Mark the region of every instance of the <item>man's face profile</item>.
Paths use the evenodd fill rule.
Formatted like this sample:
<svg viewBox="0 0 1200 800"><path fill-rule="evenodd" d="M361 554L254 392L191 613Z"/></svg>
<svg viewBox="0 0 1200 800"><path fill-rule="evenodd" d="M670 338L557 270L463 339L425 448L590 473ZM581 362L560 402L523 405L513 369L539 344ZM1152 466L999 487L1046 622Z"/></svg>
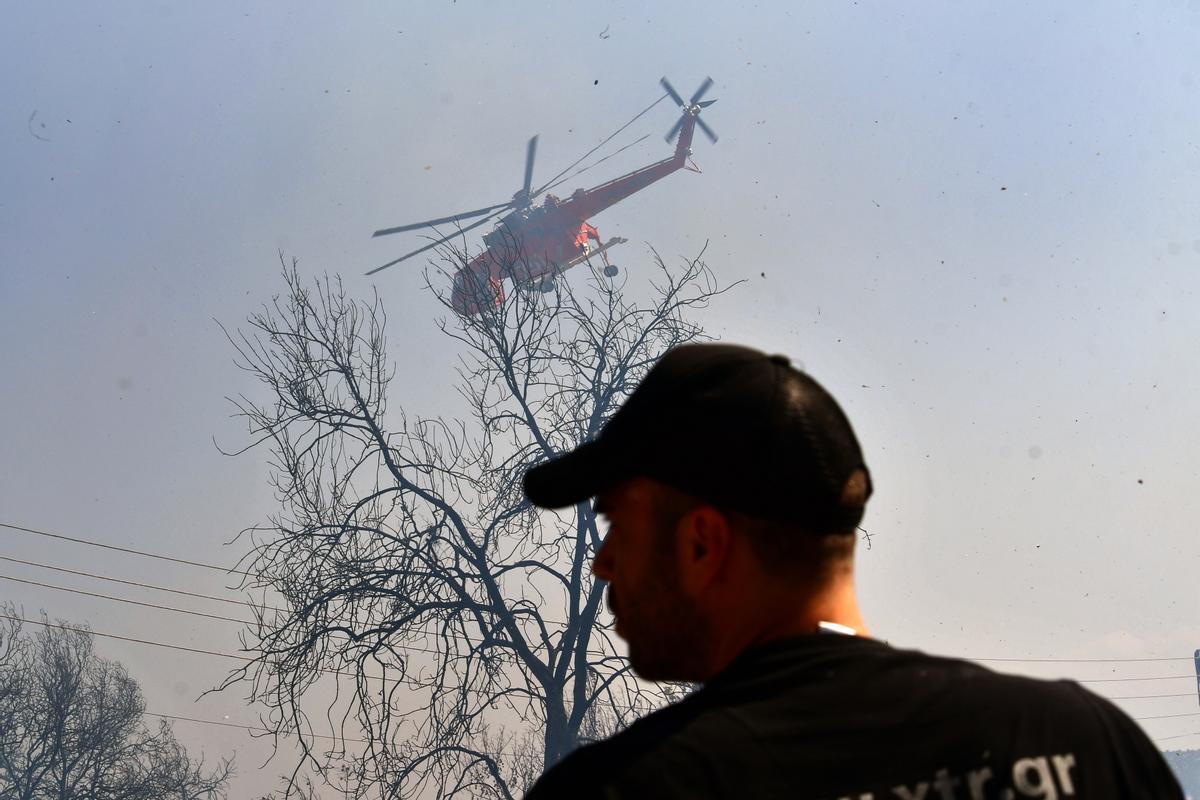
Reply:
<svg viewBox="0 0 1200 800"><path fill-rule="evenodd" d="M608 532L593 562L594 576L608 582L608 603L616 622L615 630L628 644L630 662L637 674L647 680L696 680L701 671L710 626L695 604L681 590L677 556L676 515L664 512L661 489L648 479L633 479L597 496L596 511L608 522Z"/></svg>

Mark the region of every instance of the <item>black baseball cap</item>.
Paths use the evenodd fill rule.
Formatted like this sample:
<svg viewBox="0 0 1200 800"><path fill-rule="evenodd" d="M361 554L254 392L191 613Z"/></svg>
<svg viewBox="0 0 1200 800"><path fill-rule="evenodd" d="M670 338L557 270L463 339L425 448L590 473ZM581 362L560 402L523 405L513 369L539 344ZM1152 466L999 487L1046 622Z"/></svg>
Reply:
<svg viewBox="0 0 1200 800"><path fill-rule="evenodd" d="M832 396L810 376L794 367L786 356L770 355L747 347L719 342L676 346L663 356L594 439L561 456L528 470L523 481L526 495L533 504L550 509L571 506L639 475L651 478L717 506L763 519L790 523L816 534L853 530L861 520L872 487L869 474L851 424Z"/></svg>

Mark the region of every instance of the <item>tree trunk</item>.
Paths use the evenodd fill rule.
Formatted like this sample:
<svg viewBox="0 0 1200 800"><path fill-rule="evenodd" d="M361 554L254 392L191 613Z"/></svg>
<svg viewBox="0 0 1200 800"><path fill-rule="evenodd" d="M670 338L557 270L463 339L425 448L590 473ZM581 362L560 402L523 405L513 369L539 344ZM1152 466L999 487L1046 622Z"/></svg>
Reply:
<svg viewBox="0 0 1200 800"><path fill-rule="evenodd" d="M577 732L570 729L568 718L563 702L562 686L554 686L547 691L546 702L546 724L544 762L544 769L548 769L562 759L574 749L577 743Z"/></svg>

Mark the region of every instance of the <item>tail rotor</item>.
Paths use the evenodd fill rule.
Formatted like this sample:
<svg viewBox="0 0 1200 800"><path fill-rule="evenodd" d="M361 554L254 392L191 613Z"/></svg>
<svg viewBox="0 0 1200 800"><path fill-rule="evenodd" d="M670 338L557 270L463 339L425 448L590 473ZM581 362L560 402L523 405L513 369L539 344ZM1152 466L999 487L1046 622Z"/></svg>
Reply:
<svg viewBox="0 0 1200 800"><path fill-rule="evenodd" d="M695 118L695 123L714 144L718 140L718 136L699 116L702 110L715 103L715 99L704 101L703 97L714 83L711 77L706 77L700 86L688 101L684 100L664 76L659 82L669 95L683 111L681 116L669 131L665 138L669 142L674 140L689 117Z"/></svg>

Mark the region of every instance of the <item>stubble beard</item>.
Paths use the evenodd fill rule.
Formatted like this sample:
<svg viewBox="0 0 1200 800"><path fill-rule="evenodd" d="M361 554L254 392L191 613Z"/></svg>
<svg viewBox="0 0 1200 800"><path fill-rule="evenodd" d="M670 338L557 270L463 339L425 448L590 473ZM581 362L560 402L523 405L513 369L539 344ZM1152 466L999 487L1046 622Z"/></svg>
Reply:
<svg viewBox="0 0 1200 800"><path fill-rule="evenodd" d="M620 618L621 635L627 642L631 667L640 678L650 681L698 681L705 673L711 641L711 624L682 595L674 576L663 574L651 591L642 592L635 598L622 595L619 600L610 585L608 589L610 609Z"/></svg>

